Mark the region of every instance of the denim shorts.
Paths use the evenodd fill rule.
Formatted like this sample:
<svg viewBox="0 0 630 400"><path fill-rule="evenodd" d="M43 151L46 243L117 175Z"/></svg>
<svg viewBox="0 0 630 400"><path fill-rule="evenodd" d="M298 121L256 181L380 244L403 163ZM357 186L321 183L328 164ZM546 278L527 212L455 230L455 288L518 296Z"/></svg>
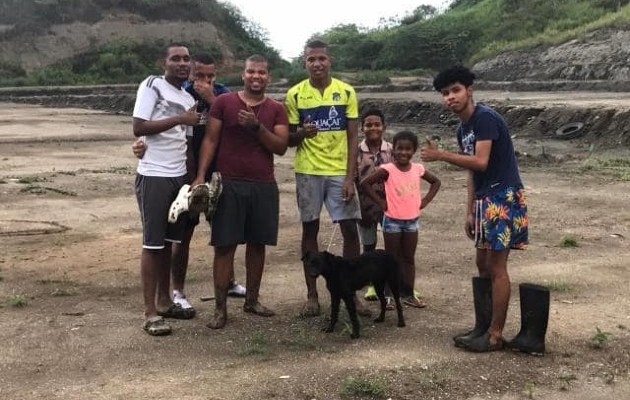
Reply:
<svg viewBox="0 0 630 400"><path fill-rule="evenodd" d="M413 232L417 232L419 229L419 217L411 220L401 220L388 217L384 216L383 220L382 227L384 233L394 233Z"/></svg>

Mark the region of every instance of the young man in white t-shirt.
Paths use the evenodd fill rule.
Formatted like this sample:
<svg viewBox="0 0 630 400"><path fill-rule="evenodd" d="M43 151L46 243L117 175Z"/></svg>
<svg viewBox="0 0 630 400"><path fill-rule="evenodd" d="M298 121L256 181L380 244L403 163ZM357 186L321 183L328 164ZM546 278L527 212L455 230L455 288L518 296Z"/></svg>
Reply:
<svg viewBox="0 0 630 400"><path fill-rule="evenodd" d="M180 243L183 235L183 222L168 224L168 213L170 205L187 179L186 159L187 155L186 133L189 128L199 123L201 115L195 111L195 102L192 96L182 89L182 85L188 78L191 66L189 51L186 47L179 45L172 45L167 48L163 62L165 76L149 76L140 84L133 113L133 132L136 137L143 137L147 144L147 149L143 158L139 160L135 185L136 196L138 201L143 227L143 248L141 258L141 276L145 308L145 321L142 328L150 335L155 336L171 334L171 327L164 321L164 317L170 318L187 319L194 317L193 313L173 303L170 297L170 267L171 243Z"/></svg>

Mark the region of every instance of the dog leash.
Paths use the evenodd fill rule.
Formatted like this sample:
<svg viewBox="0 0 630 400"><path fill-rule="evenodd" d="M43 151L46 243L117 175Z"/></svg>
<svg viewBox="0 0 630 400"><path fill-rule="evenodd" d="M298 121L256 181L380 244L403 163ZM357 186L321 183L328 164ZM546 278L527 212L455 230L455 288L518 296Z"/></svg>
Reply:
<svg viewBox="0 0 630 400"><path fill-rule="evenodd" d="M332 245L335 234L337 228L337 224L335 223L333 223L333 230L331 234L331 235L326 251L330 251L331 245Z"/></svg>

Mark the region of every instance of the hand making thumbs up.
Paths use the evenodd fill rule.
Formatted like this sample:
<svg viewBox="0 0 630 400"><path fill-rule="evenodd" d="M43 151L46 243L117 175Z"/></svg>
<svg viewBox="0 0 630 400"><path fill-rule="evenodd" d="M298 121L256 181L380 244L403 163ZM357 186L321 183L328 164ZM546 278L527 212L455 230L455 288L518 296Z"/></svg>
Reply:
<svg viewBox="0 0 630 400"><path fill-rule="evenodd" d="M432 141L429 137L426 137L425 146L420 150L420 154L422 161L426 162L430 162L439 160L440 158L441 151L436 143Z"/></svg>

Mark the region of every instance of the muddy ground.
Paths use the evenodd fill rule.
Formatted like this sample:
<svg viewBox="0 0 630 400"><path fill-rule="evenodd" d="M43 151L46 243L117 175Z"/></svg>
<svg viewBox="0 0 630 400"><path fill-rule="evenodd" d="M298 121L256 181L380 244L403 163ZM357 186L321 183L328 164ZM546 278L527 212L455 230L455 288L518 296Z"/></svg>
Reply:
<svg viewBox="0 0 630 400"><path fill-rule="evenodd" d="M570 104L567 96L514 100L515 94L479 93L479 98L498 105L510 119L530 203L531 243L528 250L511 254L512 299L505 334L509 339L520 329L518 283L532 282L550 286L552 292L546 356L536 357L504 351L488 354L470 354L452 346L451 336L473 324L470 277L474 275L473 248L464 233L465 172L440 164L427 165L443 180L441 191L424 215L417 254L417 286L430 306L424 310L405 308L407 327L397 328L391 312L380 326L362 317L362 339L350 340L346 316L332 335L320 332L326 317L303 319L298 315L306 294L299 256L300 231L295 199L291 151L275 160L281 193L281 228L278 247L270 248L260 299L279 314L267 320L241 312L243 300L230 299L228 326L218 332L205 327L214 305L199 298L212 294L212 250L207 246L209 227L201 223L193 239L187 292L199 315L191 321L173 321L174 332L170 337L152 338L141 331L142 305L139 272L141 229L133 188L136 161L130 153L131 134L130 117L84 108L53 108L4 102L0 108L0 341L0 398L23 399L151 398L212 399L619 399L630 399L630 245L630 214L627 209L630 190L630 169L627 125L608 130L594 125L608 114L608 127L629 111L624 99L612 95L596 105L594 95L583 95L589 104ZM391 133L403 127L441 136L443 145L454 149L453 120L434 103L386 94L363 96L363 106L372 101L387 109ZM554 128L574 117L592 121L579 138L559 141ZM340 241L327 215L323 213L320 245L340 254ZM244 281L243 249L237 250L236 277ZM330 304L322 281L319 285L324 309Z"/></svg>

